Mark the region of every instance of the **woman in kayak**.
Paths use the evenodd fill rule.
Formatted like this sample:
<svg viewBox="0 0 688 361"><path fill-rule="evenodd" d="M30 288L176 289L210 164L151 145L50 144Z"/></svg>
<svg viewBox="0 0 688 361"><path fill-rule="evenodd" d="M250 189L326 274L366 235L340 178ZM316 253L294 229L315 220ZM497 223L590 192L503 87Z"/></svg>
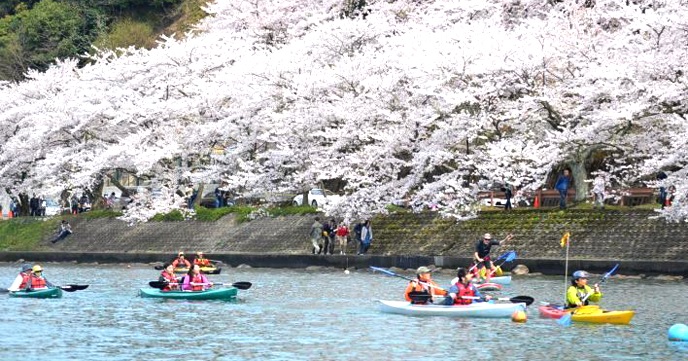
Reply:
<svg viewBox="0 0 688 361"><path fill-rule="evenodd" d="M164 268L159 277L159 282L165 282L166 284L162 291L179 290L179 281L174 273L174 265L167 263L164 265Z"/></svg>
<svg viewBox="0 0 688 361"><path fill-rule="evenodd" d="M26 288L26 285L30 276L32 272L32 266L29 264L23 264L20 272L17 276L12 284L8 289L8 291L13 292Z"/></svg>
<svg viewBox="0 0 688 361"><path fill-rule="evenodd" d="M595 302L599 302L603 296L597 283L592 288L586 284L590 275L584 271L580 270L574 272L572 276L572 285L567 289L566 298L566 308L573 308L589 304L589 301Z"/></svg>
<svg viewBox="0 0 688 361"><path fill-rule="evenodd" d="M212 266L210 260L204 257L204 253L202 252L198 252L197 251L195 259L194 257L194 263L195 265L199 265L201 267L208 267Z"/></svg>
<svg viewBox="0 0 688 361"><path fill-rule="evenodd" d="M475 286L471 282L472 276L467 272L465 268L459 267L457 270L457 275L456 282L449 288L448 295L445 300L445 304L450 305L468 305L473 303L474 299L489 301L492 297L488 295L483 297Z"/></svg>
<svg viewBox="0 0 688 361"><path fill-rule="evenodd" d="M211 287L212 285L204 274L201 273L200 266L194 265L189 271L186 276L184 276L182 284L182 290L187 291L202 291L207 289Z"/></svg>
<svg viewBox="0 0 688 361"><path fill-rule="evenodd" d="M191 263L186 259L185 258L184 252L179 252L177 258L172 261L172 264L174 268L186 268L190 269L191 267Z"/></svg>
<svg viewBox="0 0 688 361"><path fill-rule="evenodd" d="M442 296L446 295L446 291L444 290L436 283L431 278L431 273L430 269L424 266L422 266L417 269L417 280L410 281L405 291L404 296L406 300L414 303L415 304L424 304L432 300L432 296Z"/></svg>

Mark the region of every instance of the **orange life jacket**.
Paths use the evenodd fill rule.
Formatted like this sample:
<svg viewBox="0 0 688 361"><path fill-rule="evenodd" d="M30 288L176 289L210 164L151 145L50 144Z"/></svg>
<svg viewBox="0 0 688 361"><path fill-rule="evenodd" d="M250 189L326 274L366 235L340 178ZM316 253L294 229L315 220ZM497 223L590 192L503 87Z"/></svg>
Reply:
<svg viewBox="0 0 688 361"><path fill-rule="evenodd" d="M42 277L38 277L33 274L31 274L29 278L30 280L30 285L32 289L38 289L47 288L46 280Z"/></svg>
<svg viewBox="0 0 688 361"><path fill-rule="evenodd" d="M198 258L198 257L194 259L194 264L202 267L206 267L211 265L209 260L205 258Z"/></svg>
<svg viewBox="0 0 688 361"><path fill-rule="evenodd" d="M467 305L472 303L473 301L472 299L468 299L462 298L462 296L471 297L475 297L475 290L472 284L466 285L460 282L458 282L455 284L458 289L457 296L454 303L461 305Z"/></svg>

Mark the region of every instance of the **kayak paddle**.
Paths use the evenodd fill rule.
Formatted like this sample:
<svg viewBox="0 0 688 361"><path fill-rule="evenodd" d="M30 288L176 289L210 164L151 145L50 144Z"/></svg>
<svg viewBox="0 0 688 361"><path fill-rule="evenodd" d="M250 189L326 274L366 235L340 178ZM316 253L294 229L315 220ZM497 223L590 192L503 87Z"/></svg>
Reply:
<svg viewBox="0 0 688 361"><path fill-rule="evenodd" d="M559 324L563 326L570 326L572 322L572 315L578 310L580 306L575 309L563 315L557 322ZM600 283L604 283L618 268L620 264L616 264L612 269L604 274L601 278ZM582 303L584 303L593 293L589 293L583 298Z"/></svg>
<svg viewBox="0 0 688 361"><path fill-rule="evenodd" d="M247 290L252 287L252 283L243 281L244 282L236 282L231 284L227 283L213 283L213 285L231 285L231 286L241 290ZM150 281L149 286L154 288L161 289L165 288L169 283L170 282L160 281Z"/></svg>
<svg viewBox="0 0 688 361"><path fill-rule="evenodd" d="M396 277L404 279L410 281L417 282L420 284L440 290L444 291L446 290L442 288L425 282L420 281L420 280L404 276L383 268L373 266L369 266L372 270L381 272L387 274L387 275Z"/></svg>
<svg viewBox="0 0 688 361"><path fill-rule="evenodd" d="M64 291L69 292L74 292L79 290L83 290L89 287L89 285L81 285L71 284L69 285L61 286L57 286L55 287L59 288Z"/></svg>
<svg viewBox="0 0 688 361"><path fill-rule="evenodd" d="M508 301L512 303L525 303L527 307L528 306L534 302L534 298L529 296L514 296L516 297L506 298L493 298L490 300L503 301ZM462 298L466 299L483 300L484 302L485 298L483 297L462 296Z"/></svg>

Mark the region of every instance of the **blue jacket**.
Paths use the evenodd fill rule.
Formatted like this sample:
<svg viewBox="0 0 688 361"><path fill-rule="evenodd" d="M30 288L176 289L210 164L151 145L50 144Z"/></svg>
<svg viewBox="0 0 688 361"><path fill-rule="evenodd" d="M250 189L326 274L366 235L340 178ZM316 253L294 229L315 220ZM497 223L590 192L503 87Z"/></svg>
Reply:
<svg viewBox="0 0 688 361"><path fill-rule="evenodd" d="M555 189L560 190L568 190L569 186L570 186L571 180L569 176L560 175L556 182Z"/></svg>

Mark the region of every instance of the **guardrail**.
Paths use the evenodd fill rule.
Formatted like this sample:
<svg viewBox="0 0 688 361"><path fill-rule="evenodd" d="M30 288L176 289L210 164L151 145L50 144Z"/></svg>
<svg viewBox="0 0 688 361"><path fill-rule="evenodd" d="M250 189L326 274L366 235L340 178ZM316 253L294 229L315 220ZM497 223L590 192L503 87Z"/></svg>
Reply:
<svg viewBox="0 0 688 361"><path fill-rule="evenodd" d="M657 202L657 190L650 188L626 188L624 189L612 189L606 190L607 199L605 201L606 204L613 204L623 206L635 206ZM540 207L559 207L559 191L552 189L545 190L541 189L533 192L526 192L511 200L514 206L534 206L536 197ZM489 199L490 204L500 207L504 207L505 197L505 192L501 191L487 191L478 193L479 200ZM576 193L574 189L569 189L567 196L567 203L572 202L575 198ZM518 198L519 204L515 203ZM592 200L592 194L589 198Z"/></svg>

